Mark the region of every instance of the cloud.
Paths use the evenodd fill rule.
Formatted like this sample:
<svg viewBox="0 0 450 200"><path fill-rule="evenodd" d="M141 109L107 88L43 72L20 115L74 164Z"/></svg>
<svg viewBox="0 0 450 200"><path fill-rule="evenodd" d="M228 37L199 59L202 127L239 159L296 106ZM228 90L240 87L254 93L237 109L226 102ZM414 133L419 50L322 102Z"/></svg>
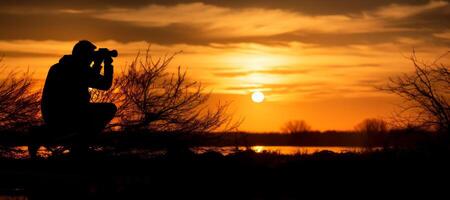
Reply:
<svg viewBox="0 0 450 200"><path fill-rule="evenodd" d="M371 89L373 89L377 86L378 86L383 83L386 83L387 77L383 78L376 78L378 79L371 78L361 79L356 81L354 85L355 86L365 86L374 87Z"/></svg>
<svg viewBox="0 0 450 200"><path fill-rule="evenodd" d="M49 10L67 9L70 10L80 10L91 9L101 11L111 8L139 8L150 5L157 5L172 6L180 4L187 4L199 2L216 6L235 9L236 8L265 8L291 10L296 12L300 12L309 15L329 15L342 14L357 13L379 7L384 7L391 4L402 5L419 5L423 4L424 0L378 0L374 1L346 0L344 3L339 1L321 0L309 1L311 0L285 0L281 1L265 0L226 1L220 0L131 0L127 1L119 0L98 0L94 1L90 0L65 1L53 0L29 0L25 1L9 0L2 0L0 3L0 8L10 9L8 10L17 9L30 10L38 8Z"/></svg>
<svg viewBox="0 0 450 200"><path fill-rule="evenodd" d="M434 9L441 8L447 6L449 3L445 1L439 0L432 0L427 3L428 4L416 5L405 5L395 4L395 3L385 7L383 7L379 9L372 13L371 14L378 17L399 19L417 15L424 12L430 11Z"/></svg>
<svg viewBox="0 0 450 200"><path fill-rule="evenodd" d="M24 15L4 14L0 14L0 27L12 27L0 30L0 40L51 40L70 41L83 39L98 40L102 41L107 40L114 40L123 42L142 41L149 41L160 44L178 44L182 43L199 44L205 44L208 39L202 36L204 34L200 28L193 26L189 26L181 24L173 24L163 27L141 27L126 22L103 20L79 14L28 14Z"/></svg>
<svg viewBox="0 0 450 200"><path fill-rule="evenodd" d="M8 52L4 54L8 57L12 55L7 54L9 53L19 55L48 55L46 56L59 55L55 52L70 52L75 42L67 42L53 41L49 40L40 42L32 40L20 40L10 41L0 40L0 46L2 52ZM61 55L61 53L58 54Z"/></svg>
<svg viewBox="0 0 450 200"><path fill-rule="evenodd" d="M245 76L253 74L262 74L281 75L287 75L304 74L309 72L309 70L302 70L284 69L273 69L269 70L262 70L242 71L229 71L215 72L214 75L220 77L234 77Z"/></svg>
<svg viewBox="0 0 450 200"><path fill-rule="evenodd" d="M374 84L378 84L382 82L382 80L377 81L374 79L368 79L366 80L361 80L361 84L336 84L336 82L319 82L315 81L311 82L300 82L280 84L268 84L236 86L226 87L223 93L243 94L247 94L256 91L262 91L267 96L271 97L271 99L276 101L276 99L286 101L311 100L323 100L329 98L344 97L381 96L380 92L374 86Z"/></svg>
<svg viewBox="0 0 450 200"><path fill-rule="evenodd" d="M137 26L150 28L171 26L173 24L182 24L188 27L195 27L203 38L206 44L212 43L255 42L266 44L281 44L291 41L300 41L308 43L325 45L368 44L393 41L398 37L424 37L430 34L426 24L422 25L423 29L419 29L414 23L429 23L430 28L437 29L445 23L445 13L439 13L436 9L449 7L447 1L430 1L424 4L405 2L389 4L384 1L378 7L368 8L360 13L344 13L338 14L308 15L301 11L290 9L271 8L260 4L255 4L255 7L226 7L203 3L187 3L172 5L158 5L154 4L137 8L117 9L108 9L104 12L94 16L102 19L130 23ZM415 18L426 13L433 13L435 17L423 19ZM409 20L402 20L409 17Z"/></svg>
<svg viewBox="0 0 450 200"><path fill-rule="evenodd" d="M437 33L435 33L432 35L438 38L449 40L450 40L450 30L446 30L448 31Z"/></svg>
<svg viewBox="0 0 450 200"><path fill-rule="evenodd" d="M225 90L235 92L245 92L243 93L254 91L264 91L268 93L269 94L284 94L291 93L289 94L300 93L311 92L316 90L320 88L323 88L327 86L327 83L314 81L316 82L306 82L284 83L264 84L246 85L242 86L242 85L235 86L231 86L224 88Z"/></svg>
<svg viewBox="0 0 450 200"><path fill-rule="evenodd" d="M385 0L366 2L351 0L344 4L340 2L320 0L314 3L306 1L244 1L192 1L188 0L168 1L148 1L144 0L134 1L80 1L75 2L51 1L5 1L0 2L0 27L7 27L0 32L0 40L77 40L81 38L88 38L94 40L114 40L123 42L144 41L160 44L189 44L210 46L214 44L245 43L254 43L276 45L285 45L292 41L329 46L388 43L394 41L399 37L419 39L444 31L443 27L450 24L448 13L449 6L447 1L408 1L404 0L390 1ZM428 42L435 42L443 38L436 37Z"/></svg>
<svg viewBox="0 0 450 200"><path fill-rule="evenodd" d="M123 21L146 27L160 27L172 24L185 24L201 26L211 34L219 36L225 34L232 37L241 36L264 36L273 35L302 30L309 32L323 32L321 33L333 32L354 33L375 31L380 29L382 25L378 21L368 20L361 18L353 18L346 15L333 15L311 16L289 10L262 8L255 8L233 9L201 3L192 3L188 4L180 4L172 6L152 5L135 9L110 9L94 17L116 21Z"/></svg>
<svg viewBox="0 0 450 200"><path fill-rule="evenodd" d="M55 57L59 55L60 54L54 53L48 53L30 52L12 51L10 51L0 50L0 58L3 57Z"/></svg>
<svg viewBox="0 0 450 200"><path fill-rule="evenodd" d="M381 64L373 63L364 63L360 64L338 64L340 65L333 64L327 65L324 67L329 68L373 68L382 67L382 65Z"/></svg>

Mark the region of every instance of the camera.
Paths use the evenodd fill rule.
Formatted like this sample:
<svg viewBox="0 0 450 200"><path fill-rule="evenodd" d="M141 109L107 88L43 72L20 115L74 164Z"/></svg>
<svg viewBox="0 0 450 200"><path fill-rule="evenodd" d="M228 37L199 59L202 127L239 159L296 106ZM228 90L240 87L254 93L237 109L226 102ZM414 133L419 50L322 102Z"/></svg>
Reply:
<svg viewBox="0 0 450 200"><path fill-rule="evenodd" d="M108 57L117 57L118 55L118 54L117 50L110 50L106 48L99 48L98 50L94 52L94 57L99 58L103 58L101 59Z"/></svg>

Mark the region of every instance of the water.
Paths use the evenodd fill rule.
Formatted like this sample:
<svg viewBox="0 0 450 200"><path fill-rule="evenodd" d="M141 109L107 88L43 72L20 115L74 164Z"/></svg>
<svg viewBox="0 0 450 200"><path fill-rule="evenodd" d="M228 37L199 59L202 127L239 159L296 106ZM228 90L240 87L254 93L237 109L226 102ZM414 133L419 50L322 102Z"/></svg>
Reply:
<svg viewBox="0 0 450 200"><path fill-rule="evenodd" d="M365 148L359 147L353 147L331 146L251 146L250 148L257 153L276 153L285 155L306 154L312 154L318 152L328 150L326 151L331 151L337 153L343 153L350 152L359 153L365 150ZM228 146L223 147L196 147L191 149L197 153L204 153L209 151L213 151L218 152L224 155L227 155L236 152L236 147ZM239 150L245 150L247 147L239 147Z"/></svg>
<svg viewBox="0 0 450 200"><path fill-rule="evenodd" d="M257 153L275 153L284 155L307 154L311 154L322 151L329 151L337 153L344 153L348 152L359 153L366 149L362 147L354 147L332 146L251 146L250 148ZM201 147L195 147L190 149L198 154L200 154L211 151L218 152L224 155L228 155L232 153L236 152L236 150L245 150L248 148L241 146L237 148L234 146L225 146L221 147L209 146L205 146ZM116 152L113 154L120 156L134 155L138 155L144 157L149 157L162 155L166 152L163 150L131 149L124 152ZM28 148L25 146L14 147L13 149L6 154L1 155L4 157L25 158L29 157L28 156ZM41 157L47 157L51 155L51 152L44 147L40 147L37 154ZM96 147L95 150L97 151L101 151L105 148L101 147ZM60 147L59 148L63 149L61 153L69 153L69 150L65 150Z"/></svg>

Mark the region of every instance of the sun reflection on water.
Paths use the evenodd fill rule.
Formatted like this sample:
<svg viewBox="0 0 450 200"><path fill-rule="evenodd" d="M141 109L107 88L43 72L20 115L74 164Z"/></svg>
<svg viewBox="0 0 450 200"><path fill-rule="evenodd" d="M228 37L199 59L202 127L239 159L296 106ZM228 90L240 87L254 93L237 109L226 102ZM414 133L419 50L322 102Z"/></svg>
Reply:
<svg viewBox="0 0 450 200"><path fill-rule="evenodd" d="M259 145L248 147L240 146L237 148L234 146L224 146L220 147L210 146L194 147L190 149L195 153L200 154L213 151L217 152L225 156L239 151L244 151L250 149L256 153L273 153L285 155L311 154L323 151L328 151L336 153L345 153L349 152L354 153L360 153L367 149L360 147L351 147L329 146L265 146ZM164 155L167 151L161 149L157 150L147 149L133 149L127 152L121 152L115 155L140 155L144 157L151 157L157 155ZM25 159L29 157L28 148L25 146L19 146L17 147L13 147L8 153L2 152L2 157L8 157L18 159ZM44 147L40 147L37 153L40 158L47 158L51 156L52 152L48 149ZM60 146L54 148L59 148L62 150L62 154L68 154L69 150L63 148ZM95 151L101 151L101 147L100 150L98 149ZM375 150L380 148L374 148Z"/></svg>

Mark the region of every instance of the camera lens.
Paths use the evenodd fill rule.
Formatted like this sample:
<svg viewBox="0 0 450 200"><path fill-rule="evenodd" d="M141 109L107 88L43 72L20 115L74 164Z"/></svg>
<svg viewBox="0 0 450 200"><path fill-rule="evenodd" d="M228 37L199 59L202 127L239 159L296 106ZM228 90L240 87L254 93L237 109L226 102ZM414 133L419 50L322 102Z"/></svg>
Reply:
<svg viewBox="0 0 450 200"><path fill-rule="evenodd" d="M118 51L116 50L111 50L109 53L111 57L117 57L118 55Z"/></svg>

